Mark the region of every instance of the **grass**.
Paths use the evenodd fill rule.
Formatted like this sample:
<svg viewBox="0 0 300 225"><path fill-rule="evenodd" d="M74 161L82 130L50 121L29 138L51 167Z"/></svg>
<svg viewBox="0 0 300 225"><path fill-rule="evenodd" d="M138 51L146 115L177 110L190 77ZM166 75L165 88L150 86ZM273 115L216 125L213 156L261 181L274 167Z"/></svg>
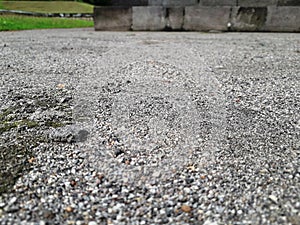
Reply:
<svg viewBox="0 0 300 225"><path fill-rule="evenodd" d="M34 17L27 16L9 15L8 15L0 15L0 31L20 30L37 29L59 28L70 28L89 27L93 27L93 21L90 21L78 19L54 18Z"/></svg>
<svg viewBox="0 0 300 225"><path fill-rule="evenodd" d="M31 12L48 13L93 13L93 5L88 4L79 2L69 1L0 1L0 9L13 10L19 10Z"/></svg>

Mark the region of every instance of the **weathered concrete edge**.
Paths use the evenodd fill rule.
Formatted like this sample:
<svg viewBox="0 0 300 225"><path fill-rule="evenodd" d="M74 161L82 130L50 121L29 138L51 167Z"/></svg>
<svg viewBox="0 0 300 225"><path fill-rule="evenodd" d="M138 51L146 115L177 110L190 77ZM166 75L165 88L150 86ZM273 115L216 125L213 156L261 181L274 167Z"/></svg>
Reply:
<svg viewBox="0 0 300 225"><path fill-rule="evenodd" d="M279 7L269 6L268 9L268 13L264 27L262 27L262 31L287 32L300 32L300 7L296 6L285 6Z"/></svg>
<svg viewBox="0 0 300 225"><path fill-rule="evenodd" d="M231 7L225 6L212 7L206 6L192 6L188 7L185 7L185 12L184 19L183 30L190 31L208 31L212 30L221 31L227 31L228 29L228 24L230 20L231 11Z"/></svg>
<svg viewBox="0 0 300 225"><path fill-rule="evenodd" d="M102 31L130 31L133 23L132 20L132 7L120 6L110 6L106 7L94 7L94 26L95 30Z"/></svg>
<svg viewBox="0 0 300 225"><path fill-rule="evenodd" d="M97 11L95 6L95 14L94 18L95 22L95 30L115 30L152 31L174 30L189 31L208 31L212 30L221 31L244 31L283 32L300 32L300 6L287 6L249 7L235 6L237 7L223 6L214 7L206 6L198 6L176 7L159 7L159 17L154 20L151 12L153 12L154 6L147 6L131 7L132 9L126 17L131 17L130 24L126 24L126 28L121 26L117 28L110 29L110 23L117 20L117 14L111 14L111 19L106 20L105 27L99 27L97 20ZM136 14L141 12L141 9L144 13L142 18ZM174 22L170 24L170 16ZM104 10L107 7L100 7ZM170 14L167 12L174 12L177 12ZM140 10L133 10L133 8L138 9Z"/></svg>

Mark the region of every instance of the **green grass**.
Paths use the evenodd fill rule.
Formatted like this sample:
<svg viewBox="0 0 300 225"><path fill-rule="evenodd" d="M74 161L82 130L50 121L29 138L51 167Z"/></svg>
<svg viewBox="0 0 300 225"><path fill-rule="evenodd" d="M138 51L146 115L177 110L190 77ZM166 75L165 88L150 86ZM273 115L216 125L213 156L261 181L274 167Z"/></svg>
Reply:
<svg viewBox="0 0 300 225"><path fill-rule="evenodd" d="M0 1L0 9L13 10L19 10L31 12L48 13L93 13L93 5L88 4L79 2L69 1Z"/></svg>
<svg viewBox="0 0 300 225"><path fill-rule="evenodd" d="M89 4L78 2L53 1L47 2L49 1L2 1L2 3L0 3L0 7L3 9L12 10L20 10L30 12L51 13L93 13L93 6Z"/></svg>
<svg viewBox="0 0 300 225"><path fill-rule="evenodd" d="M0 15L0 31L20 30L35 29L61 28L70 28L89 27L93 27L93 21L90 21L78 19L56 18L33 17L28 16L6 15Z"/></svg>

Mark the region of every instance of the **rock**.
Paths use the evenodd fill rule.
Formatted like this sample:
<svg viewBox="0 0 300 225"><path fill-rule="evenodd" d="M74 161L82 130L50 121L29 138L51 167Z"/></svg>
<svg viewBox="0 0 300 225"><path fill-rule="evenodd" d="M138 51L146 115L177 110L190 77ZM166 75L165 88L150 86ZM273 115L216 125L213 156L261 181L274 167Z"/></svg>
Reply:
<svg viewBox="0 0 300 225"><path fill-rule="evenodd" d="M88 225L97 225L97 222L93 221L89 221Z"/></svg>
<svg viewBox="0 0 300 225"><path fill-rule="evenodd" d="M268 197L273 203L278 204L278 198L277 197L273 195L269 195L269 197Z"/></svg>
<svg viewBox="0 0 300 225"><path fill-rule="evenodd" d="M114 154L116 158L117 157L125 152L121 149L119 148L118 148L114 150Z"/></svg>
<svg viewBox="0 0 300 225"><path fill-rule="evenodd" d="M191 189L187 187L186 187L182 190L184 190L184 192L188 194L191 193Z"/></svg>
<svg viewBox="0 0 300 225"><path fill-rule="evenodd" d="M73 212L73 208L69 206L65 208L65 211L69 213Z"/></svg>
<svg viewBox="0 0 300 225"><path fill-rule="evenodd" d="M189 206L187 205L182 205L181 208L182 211L186 213L190 213L192 210L193 209Z"/></svg>
<svg viewBox="0 0 300 225"><path fill-rule="evenodd" d="M76 142L82 142L86 141L89 134L89 132L85 129L83 129L77 126L73 125L69 125L55 130L50 134L50 139L57 142L73 143Z"/></svg>
<svg viewBox="0 0 300 225"><path fill-rule="evenodd" d="M153 173L153 177L157 178L160 177L161 174L160 171L156 171Z"/></svg>
<svg viewBox="0 0 300 225"><path fill-rule="evenodd" d="M210 220L209 219L205 221L203 225L218 225L218 223Z"/></svg>

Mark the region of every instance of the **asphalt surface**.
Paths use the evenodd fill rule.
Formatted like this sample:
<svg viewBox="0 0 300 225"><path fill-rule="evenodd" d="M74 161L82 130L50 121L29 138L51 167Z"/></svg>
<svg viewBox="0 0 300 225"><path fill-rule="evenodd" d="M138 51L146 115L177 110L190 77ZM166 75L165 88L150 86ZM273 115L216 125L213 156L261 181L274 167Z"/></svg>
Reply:
<svg viewBox="0 0 300 225"><path fill-rule="evenodd" d="M195 33L159 32L95 32L89 29L15 31L0 33L0 87L1 133L0 224L207 224L300 224L300 148L299 135L300 123L299 108L300 96L300 34L284 33Z"/></svg>

